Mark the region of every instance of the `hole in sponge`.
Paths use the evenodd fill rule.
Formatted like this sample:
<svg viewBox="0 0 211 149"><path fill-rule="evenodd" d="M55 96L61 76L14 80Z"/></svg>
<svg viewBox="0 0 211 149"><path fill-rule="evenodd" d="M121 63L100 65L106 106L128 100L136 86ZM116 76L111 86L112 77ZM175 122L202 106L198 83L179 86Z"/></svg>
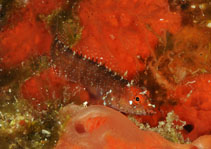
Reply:
<svg viewBox="0 0 211 149"><path fill-rule="evenodd" d="M184 126L184 128L189 134L194 128L194 126L192 124L188 124Z"/></svg>
<svg viewBox="0 0 211 149"><path fill-rule="evenodd" d="M76 131L81 134L86 132L84 127L85 126L80 123L76 123L75 126Z"/></svg>

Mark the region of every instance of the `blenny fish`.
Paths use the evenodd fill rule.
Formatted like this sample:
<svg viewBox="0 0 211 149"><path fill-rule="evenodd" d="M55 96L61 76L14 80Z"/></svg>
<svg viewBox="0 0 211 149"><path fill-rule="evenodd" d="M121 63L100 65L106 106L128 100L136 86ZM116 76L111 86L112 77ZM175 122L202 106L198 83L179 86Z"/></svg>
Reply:
<svg viewBox="0 0 211 149"><path fill-rule="evenodd" d="M104 66L92 61L89 57L83 56L75 52L56 38L52 47L52 51L53 65L58 69L58 73L64 74L69 81L83 85L87 90L92 92L97 97L103 100L103 104L119 111L126 114L143 115L149 115L154 113L153 108L154 110L154 105L150 103L150 100L148 92L144 87L140 88L133 85L133 81L130 82L117 74L108 69Z"/></svg>

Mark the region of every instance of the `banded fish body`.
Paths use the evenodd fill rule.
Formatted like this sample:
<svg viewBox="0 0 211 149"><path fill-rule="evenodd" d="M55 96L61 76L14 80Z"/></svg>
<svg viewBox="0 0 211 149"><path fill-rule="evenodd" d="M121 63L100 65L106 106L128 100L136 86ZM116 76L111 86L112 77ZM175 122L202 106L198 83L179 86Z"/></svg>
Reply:
<svg viewBox="0 0 211 149"><path fill-rule="evenodd" d="M53 64L59 69L58 73L66 76L69 81L80 84L82 85L96 97L99 99L103 100L103 104L107 106L111 107L119 111L128 114L143 115L150 114L154 114L153 110L154 106L150 103L150 99L148 96L148 91L144 88L140 88L133 85L133 81L130 82L104 66L92 61L90 58L86 57L74 52L70 48L66 46L59 40L55 40L55 41L52 47L52 52Z"/></svg>

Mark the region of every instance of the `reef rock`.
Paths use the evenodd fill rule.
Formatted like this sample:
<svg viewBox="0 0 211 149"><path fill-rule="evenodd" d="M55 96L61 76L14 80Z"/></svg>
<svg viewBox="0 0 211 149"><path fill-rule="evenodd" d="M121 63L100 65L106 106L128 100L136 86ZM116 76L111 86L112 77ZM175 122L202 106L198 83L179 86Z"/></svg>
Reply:
<svg viewBox="0 0 211 149"><path fill-rule="evenodd" d="M40 110L46 110L48 106L48 104L59 103L67 103L71 101L77 103L81 103L85 101L89 101L89 95L87 91L79 84L74 83L67 80L65 76L56 74L56 69L52 68L48 68L50 69L45 70L39 74L32 77L28 79L22 84L21 89L21 94L35 109Z"/></svg>
<svg viewBox="0 0 211 149"><path fill-rule="evenodd" d="M211 79L211 75L209 74L204 74L194 77L188 78L178 85L175 90L171 97L179 100L177 105L173 108L175 112L179 117L182 121L186 121L186 126L184 127L186 131L183 132L184 136L190 138L192 141L202 135L209 134L210 134L211 130Z"/></svg>

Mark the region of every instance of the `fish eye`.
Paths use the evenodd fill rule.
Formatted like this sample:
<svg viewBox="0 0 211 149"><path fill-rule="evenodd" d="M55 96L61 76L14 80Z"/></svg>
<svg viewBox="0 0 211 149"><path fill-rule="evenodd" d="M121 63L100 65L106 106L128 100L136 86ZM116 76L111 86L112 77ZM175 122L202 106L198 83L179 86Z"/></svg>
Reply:
<svg viewBox="0 0 211 149"><path fill-rule="evenodd" d="M135 105L139 105L141 100L142 99L138 96L135 96L133 104L134 102Z"/></svg>

